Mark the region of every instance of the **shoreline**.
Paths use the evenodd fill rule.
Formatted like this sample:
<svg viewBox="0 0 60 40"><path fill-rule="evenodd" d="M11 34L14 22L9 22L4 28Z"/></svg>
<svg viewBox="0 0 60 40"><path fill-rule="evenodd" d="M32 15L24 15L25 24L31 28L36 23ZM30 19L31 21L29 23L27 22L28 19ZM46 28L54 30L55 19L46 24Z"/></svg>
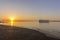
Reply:
<svg viewBox="0 0 60 40"><path fill-rule="evenodd" d="M0 39L3 40L18 40L16 39L21 40L58 40L60 39L56 39L54 38L48 37L43 33L36 30L25 28L18 27L14 26L2 25L0 25Z"/></svg>

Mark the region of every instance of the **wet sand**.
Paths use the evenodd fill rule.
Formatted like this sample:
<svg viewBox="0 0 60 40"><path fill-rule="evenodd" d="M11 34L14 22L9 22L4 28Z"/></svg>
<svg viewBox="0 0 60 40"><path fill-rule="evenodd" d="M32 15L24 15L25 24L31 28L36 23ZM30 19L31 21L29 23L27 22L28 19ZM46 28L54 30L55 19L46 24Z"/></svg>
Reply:
<svg viewBox="0 0 60 40"><path fill-rule="evenodd" d="M58 39L53 38L49 37L48 37L44 34L35 30L31 29L24 28L13 26L1 25L0 26L0 40L60 40Z"/></svg>

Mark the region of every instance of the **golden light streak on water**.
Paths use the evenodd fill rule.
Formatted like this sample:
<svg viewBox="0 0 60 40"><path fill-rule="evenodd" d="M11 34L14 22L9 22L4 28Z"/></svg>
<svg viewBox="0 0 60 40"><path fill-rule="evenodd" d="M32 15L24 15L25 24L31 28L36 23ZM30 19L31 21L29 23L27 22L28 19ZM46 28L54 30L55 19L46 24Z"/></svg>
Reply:
<svg viewBox="0 0 60 40"><path fill-rule="evenodd" d="M11 20L11 26L13 26L14 22L15 21Z"/></svg>

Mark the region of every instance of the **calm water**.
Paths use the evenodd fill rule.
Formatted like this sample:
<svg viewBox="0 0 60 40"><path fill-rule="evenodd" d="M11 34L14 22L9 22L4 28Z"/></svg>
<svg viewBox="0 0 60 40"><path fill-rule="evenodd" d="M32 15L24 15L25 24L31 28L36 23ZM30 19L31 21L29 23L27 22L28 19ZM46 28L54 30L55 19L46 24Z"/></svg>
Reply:
<svg viewBox="0 0 60 40"><path fill-rule="evenodd" d="M56 38L60 38L60 22L56 22L44 23L40 23L37 21L33 22L14 22L13 25L14 26L22 27L32 29L39 31L44 33L48 36ZM6 24L10 25L12 23L3 23Z"/></svg>

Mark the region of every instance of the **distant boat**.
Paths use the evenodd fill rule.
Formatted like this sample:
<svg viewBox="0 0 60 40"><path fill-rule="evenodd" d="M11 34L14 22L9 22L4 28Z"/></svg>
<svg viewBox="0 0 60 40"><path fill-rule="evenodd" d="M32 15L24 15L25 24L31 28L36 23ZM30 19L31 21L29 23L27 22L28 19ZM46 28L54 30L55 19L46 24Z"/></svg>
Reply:
<svg viewBox="0 0 60 40"><path fill-rule="evenodd" d="M49 20L39 20L39 23L49 23Z"/></svg>

